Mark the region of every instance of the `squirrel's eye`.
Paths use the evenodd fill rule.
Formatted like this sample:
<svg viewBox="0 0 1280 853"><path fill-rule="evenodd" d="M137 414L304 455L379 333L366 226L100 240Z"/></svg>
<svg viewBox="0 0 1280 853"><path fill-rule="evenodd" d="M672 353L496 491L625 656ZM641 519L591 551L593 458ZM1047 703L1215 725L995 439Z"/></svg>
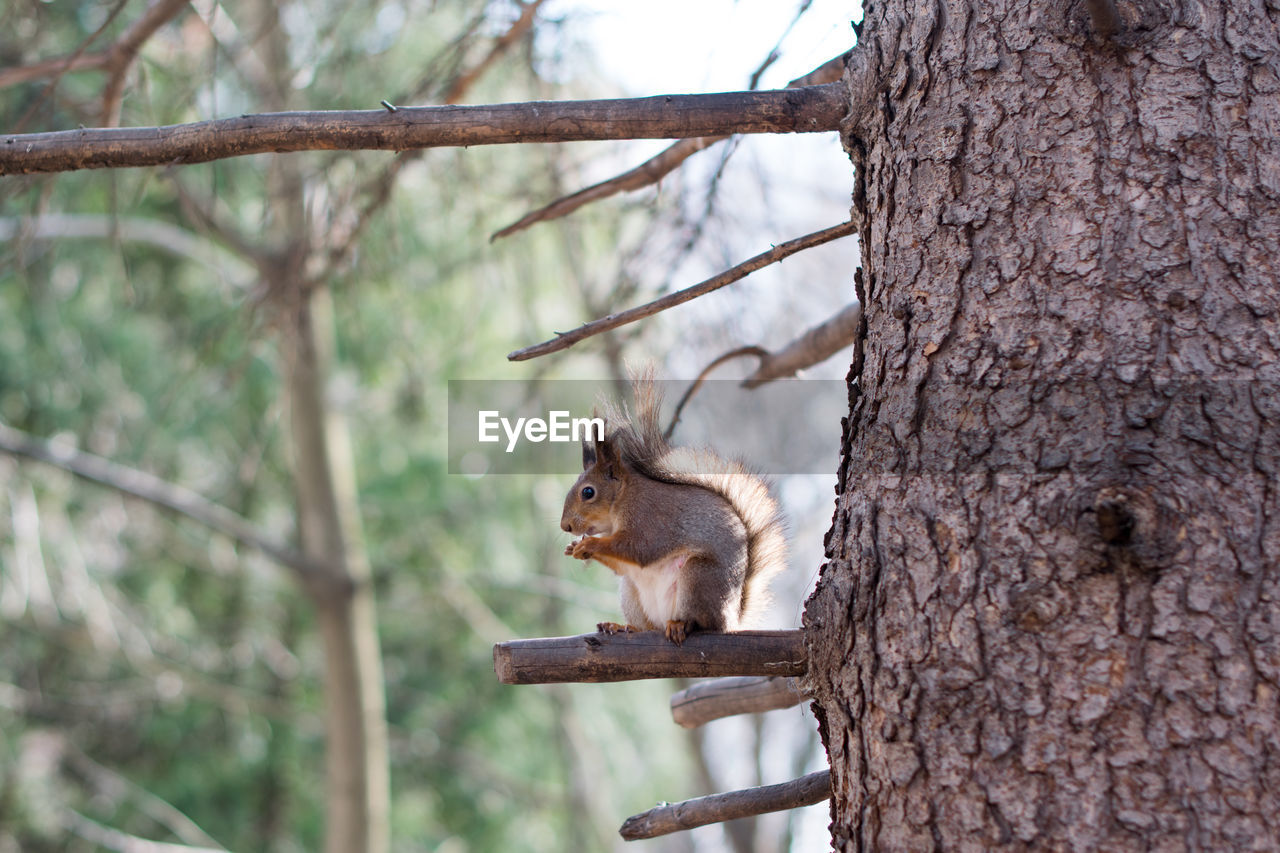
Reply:
<svg viewBox="0 0 1280 853"><path fill-rule="evenodd" d="M582 489L581 495L584 500L588 500L592 499L595 495L595 491L593 487L587 486Z"/></svg>

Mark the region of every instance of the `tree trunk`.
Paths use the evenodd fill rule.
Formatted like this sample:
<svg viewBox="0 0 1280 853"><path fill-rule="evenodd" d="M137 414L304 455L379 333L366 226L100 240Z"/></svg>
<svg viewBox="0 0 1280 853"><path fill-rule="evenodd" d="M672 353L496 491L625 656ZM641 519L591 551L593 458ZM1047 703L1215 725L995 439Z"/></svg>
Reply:
<svg viewBox="0 0 1280 853"><path fill-rule="evenodd" d="M1271 0L1227 4L1119 3L1121 28L1110 41L1100 37L1083 3L878 1L868 6L856 60L872 73L870 87L849 76L855 108L842 134L856 166L863 262L856 281L865 321L850 376L850 412L827 564L805 612L812 690L833 773L833 842L839 850L1276 848L1280 802L1280 502L1277 498L1280 322L1280 8Z"/></svg>
<svg viewBox="0 0 1280 853"><path fill-rule="evenodd" d="M389 779L383 679L370 567L365 556L358 517L354 471L345 419L326 404L324 379L330 375L333 323L331 303L327 289L309 289L290 316L284 340L286 351L284 362L288 386L300 539L305 555L329 566L328 576L308 584L307 591L315 607L325 655L325 681L327 813L326 850L330 853L380 853L389 849Z"/></svg>
<svg viewBox="0 0 1280 853"><path fill-rule="evenodd" d="M316 259L327 251L327 238L308 214L308 178L304 161L276 156L266 169L266 201L271 235L281 235L256 260L263 275L260 292L267 295L280 336L281 364L289 401L289 425L300 544L305 556L328 568L325 577L308 581L304 588L314 607L324 653L326 853L384 853L390 848L390 781L384 684L371 569L362 536L352 448L345 415L328 400L328 385L335 359L336 335L331 292L324 281L315 281ZM256 99L272 110L289 110L294 96L292 54L279 7L268 0L259 0L250 6L258 36L255 47L269 73L257 83Z"/></svg>

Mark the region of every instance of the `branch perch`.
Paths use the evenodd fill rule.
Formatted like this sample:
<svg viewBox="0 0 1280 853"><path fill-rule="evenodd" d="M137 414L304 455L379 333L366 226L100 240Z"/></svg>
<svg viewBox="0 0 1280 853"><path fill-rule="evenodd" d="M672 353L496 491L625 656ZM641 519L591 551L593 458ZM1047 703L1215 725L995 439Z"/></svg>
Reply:
<svg viewBox="0 0 1280 853"><path fill-rule="evenodd" d="M736 715L789 708L804 702L807 698L794 677L729 677L698 683L671 696L670 705L674 721L684 728L695 728L713 720Z"/></svg>
<svg viewBox="0 0 1280 853"><path fill-rule="evenodd" d="M206 162L236 156L272 152L367 149L398 150L446 146L648 138L680 138L728 133L824 132L836 129L845 114L845 95L839 83L793 89L584 101L558 101L466 106L453 105L350 111L267 113L160 127L88 129L0 136L0 175Z"/></svg>
<svg viewBox="0 0 1280 853"><path fill-rule="evenodd" d="M658 632L619 633L615 635L589 634L567 637L515 640L494 645L494 668L501 684L528 684L574 682L607 682L670 677L700 678L731 675L802 675L808 669L801 630L722 633L699 632L691 635L678 647Z"/></svg>
<svg viewBox="0 0 1280 853"><path fill-rule="evenodd" d="M712 795L672 804L663 804L626 820L619 831L622 838L629 841L651 838L704 825L811 805L830 798L831 794L830 770L824 770L784 783Z"/></svg>
<svg viewBox="0 0 1280 853"><path fill-rule="evenodd" d="M846 222L781 244L707 280L640 306L587 323L569 332L560 333L553 339L509 353L508 360L521 361L566 349L582 340L636 321L689 301L733 283L762 268L803 250L855 233L857 227L851 222Z"/></svg>

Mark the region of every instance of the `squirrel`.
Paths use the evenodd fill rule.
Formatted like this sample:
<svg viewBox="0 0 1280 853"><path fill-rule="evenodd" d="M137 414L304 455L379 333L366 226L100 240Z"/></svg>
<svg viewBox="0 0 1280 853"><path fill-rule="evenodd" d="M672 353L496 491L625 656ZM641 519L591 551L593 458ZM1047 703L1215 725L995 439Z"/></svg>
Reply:
<svg viewBox="0 0 1280 853"><path fill-rule="evenodd" d="M605 437L583 442L583 471L565 498L561 529L581 537L567 547L564 554L583 560L595 559L619 576L621 609L627 623L601 622L596 628L605 634L660 629L669 640L680 646L692 631L734 631L754 624L766 604L766 588L772 577L785 566L785 535L781 516L765 482L740 463L720 457L710 451L670 446L659 426L660 395L650 377L640 377L633 384L637 415L605 403Z"/></svg>

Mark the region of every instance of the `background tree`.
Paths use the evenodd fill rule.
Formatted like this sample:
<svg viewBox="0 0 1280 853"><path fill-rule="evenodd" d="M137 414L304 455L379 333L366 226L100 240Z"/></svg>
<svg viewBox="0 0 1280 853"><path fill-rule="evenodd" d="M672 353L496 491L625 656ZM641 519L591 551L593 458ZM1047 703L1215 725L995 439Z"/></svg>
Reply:
<svg viewBox="0 0 1280 853"><path fill-rule="evenodd" d="M849 76L852 109L844 137L856 168L863 260L857 283L866 321L850 375L850 413L827 566L806 611L812 678L833 773L833 834L837 849L1237 849L1275 846L1280 734L1280 527L1276 488L1280 200L1277 81L1280 77L1280 20L1268 5L917 3L869 3Z"/></svg>
<svg viewBox="0 0 1280 853"><path fill-rule="evenodd" d="M519 149L415 154L320 154L47 178L5 178L0 305L0 420L29 436L52 437L56 459L111 460L105 480L187 488L182 498L231 522L215 531L38 465L0 458L1 697L0 842L26 849L126 848L142 839L230 849L380 849L393 836L399 848L603 849L615 836L619 805L690 790L686 777L725 775L725 760L693 768L663 714L667 691L656 685L515 695L493 683L489 655L495 638L581 630L615 607L608 579L564 565L554 524L564 483L450 479L445 487L443 377L496 375L511 341L540 336L563 304L564 282L587 314L663 285L698 241L714 198L668 215L661 234L625 206L492 248L475 238L583 178L572 154ZM554 22L532 36L542 4L383 4L372 16L321 3L16 5L1 14L5 130L103 125L149 125L268 110L457 100L497 101L596 93L587 66L560 58L573 31ZM576 356L559 369L618 372L628 332L610 339L605 360ZM737 850L757 844L738 832Z"/></svg>

